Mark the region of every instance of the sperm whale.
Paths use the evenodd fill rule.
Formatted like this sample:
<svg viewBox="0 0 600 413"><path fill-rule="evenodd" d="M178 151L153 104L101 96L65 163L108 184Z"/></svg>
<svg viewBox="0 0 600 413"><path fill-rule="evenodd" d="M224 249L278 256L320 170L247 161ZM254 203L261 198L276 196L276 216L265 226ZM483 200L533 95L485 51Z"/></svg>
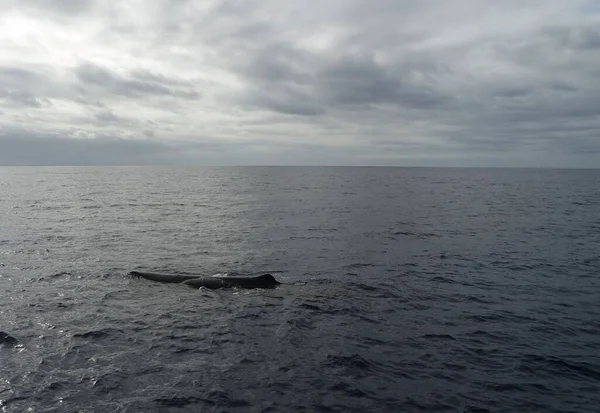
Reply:
<svg viewBox="0 0 600 413"><path fill-rule="evenodd" d="M182 283L191 287L198 288L203 287L211 289L230 288L236 287L248 289L257 288L273 288L281 283L276 280L271 274L265 274L258 276L210 276L188 275L179 275L156 273L149 272L131 271L129 274L133 276L164 283Z"/></svg>

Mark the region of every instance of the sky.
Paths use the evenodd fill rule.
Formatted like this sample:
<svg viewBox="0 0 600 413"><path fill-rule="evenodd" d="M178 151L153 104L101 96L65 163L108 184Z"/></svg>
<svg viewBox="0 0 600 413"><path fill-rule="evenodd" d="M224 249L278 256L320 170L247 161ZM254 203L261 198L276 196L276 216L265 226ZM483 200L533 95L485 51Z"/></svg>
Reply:
<svg viewBox="0 0 600 413"><path fill-rule="evenodd" d="M323 0L306 2L278 0L147 0L0 0L0 165L342 165L413 166L600 167L600 0Z"/></svg>

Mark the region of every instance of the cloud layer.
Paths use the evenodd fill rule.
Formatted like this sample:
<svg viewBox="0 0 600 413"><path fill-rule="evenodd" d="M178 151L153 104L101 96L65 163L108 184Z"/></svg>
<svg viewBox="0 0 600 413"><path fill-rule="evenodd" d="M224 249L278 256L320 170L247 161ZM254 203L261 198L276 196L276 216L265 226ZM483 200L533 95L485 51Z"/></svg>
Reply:
<svg viewBox="0 0 600 413"><path fill-rule="evenodd" d="M327 0L312 4L266 0L194 1L182 0L105 2L98 0L0 0L0 164L287 164L525 166L599 167L600 163L600 8L593 0L518 0L406 1Z"/></svg>

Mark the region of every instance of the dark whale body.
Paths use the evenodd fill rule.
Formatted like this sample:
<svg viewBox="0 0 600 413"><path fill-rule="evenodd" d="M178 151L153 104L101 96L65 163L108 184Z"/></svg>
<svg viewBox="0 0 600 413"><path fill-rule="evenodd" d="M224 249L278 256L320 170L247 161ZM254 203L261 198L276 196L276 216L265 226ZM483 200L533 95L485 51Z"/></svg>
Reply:
<svg viewBox="0 0 600 413"><path fill-rule="evenodd" d="M273 288L280 283L270 274L265 274L258 276L251 277L241 276L210 276L188 275L175 275L146 272L132 271L130 275L154 281L166 283L182 283L195 288L205 287L210 289L231 288L235 287L248 289L257 288Z"/></svg>
<svg viewBox="0 0 600 413"><path fill-rule="evenodd" d="M7 333L0 331L0 347L18 347L20 344L19 340L18 340L12 336Z"/></svg>

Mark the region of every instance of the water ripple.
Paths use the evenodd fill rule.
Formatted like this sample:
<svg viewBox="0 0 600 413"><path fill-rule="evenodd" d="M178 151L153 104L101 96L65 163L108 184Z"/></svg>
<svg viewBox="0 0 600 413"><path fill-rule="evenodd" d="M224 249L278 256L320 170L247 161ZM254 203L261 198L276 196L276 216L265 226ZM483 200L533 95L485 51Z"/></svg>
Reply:
<svg viewBox="0 0 600 413"><path fill-rule="evenodd" d="M0 278L0 408L3 412L102 411L129 412L221 411L476 412L595 412L600 402L600 308L597 302L600 247L597 172L367 168L53 168L16 170L4 181L0 207L10 219L2 220ZM284 284L273 290L198 290L131 279L124 274L137 268L186 273L275 274Z"/></svg>

